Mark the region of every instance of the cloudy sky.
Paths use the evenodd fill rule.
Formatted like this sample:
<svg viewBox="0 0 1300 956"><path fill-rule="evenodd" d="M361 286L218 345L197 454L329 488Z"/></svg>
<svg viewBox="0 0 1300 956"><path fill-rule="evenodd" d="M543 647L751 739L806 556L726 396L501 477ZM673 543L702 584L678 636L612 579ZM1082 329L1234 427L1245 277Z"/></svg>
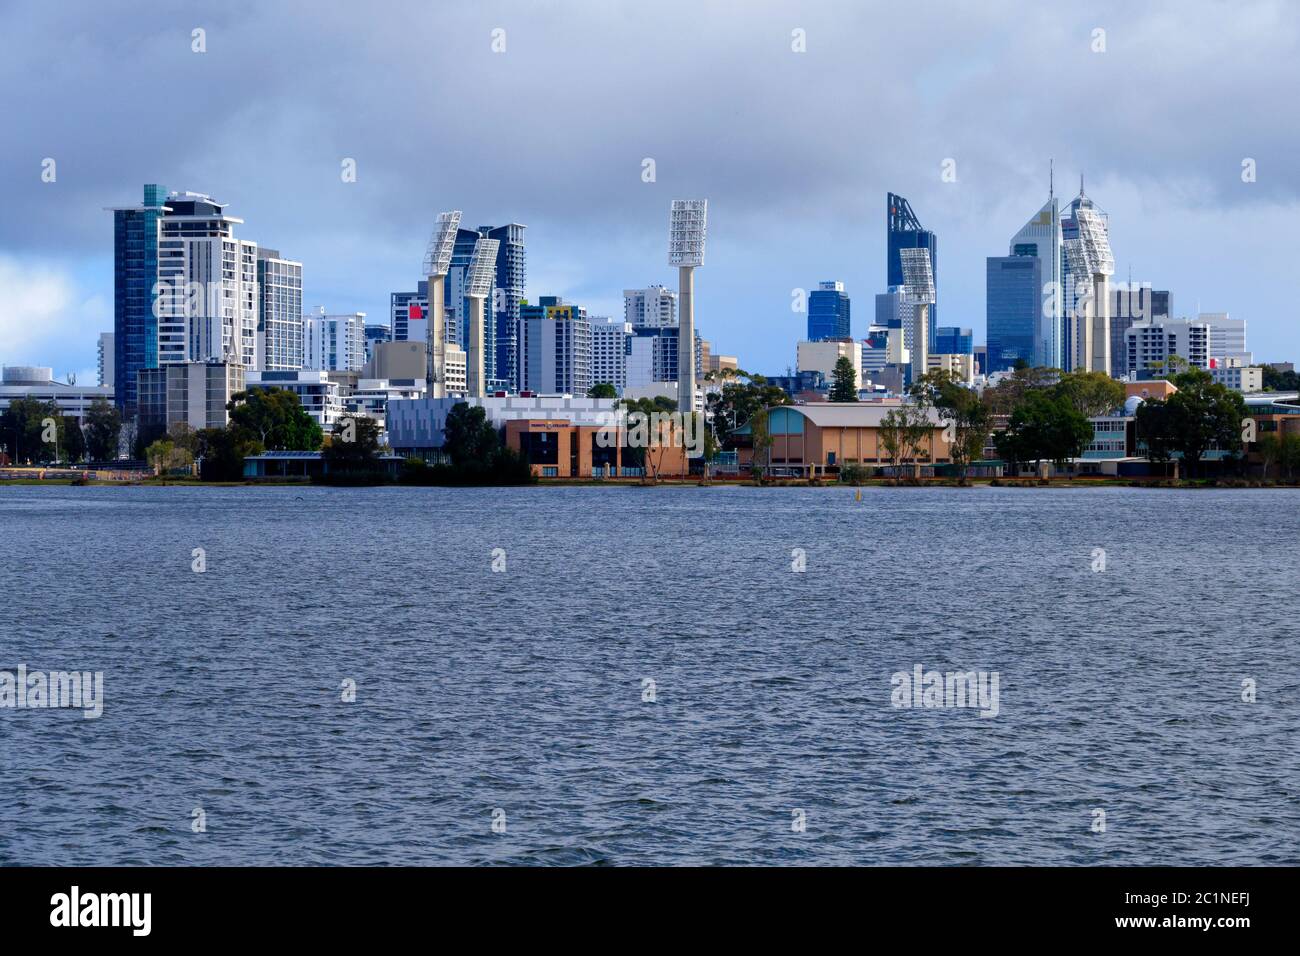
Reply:
<svg viewBox="0 0 1300 956"><path fill-rule="evenodd" d="M863 336L884 281L885 192L900 192L939 238L939 298L943 323L971 326L984 341L984 257L1006 254L1009 236L1047 199L1049 158L1055 161L1057 193L1074 196L1082 172L1088 192L1109 215L1118 275L1173 290L1175 312L1225 311L1247 320L1248 344L1262 360L1299 360L1294 225L1300 218L1300 4L1262 0L1141 2L751 2L568 0L157 2L0 0L0 364L45 364L92 381L97 332L112 330L112 222L104 207L138 203L143 182L209 193L247 222L240 234L304 262L304 304L386 319L389 292L414 286L436 212L459 207L467 224L527 223L528 295L560 294L599 314L622 314L621 289L676 280L666 261L667 211L671 198L709 198L707 263L697 276L697 321L704 336L748 368L777 374L791 364L806 317L791 310L791 290L841 278L853 298L854 335ZM355 159L357 182L343 183L340 164ZM192 52L194 29L205 30L206 53ZM44 159L55 159L56 181L42 182ZM655 182L642 181L644 159L655 160ZM1256 182L1242 182L1245 159L1254 160ZM943 181L944 161L955 160L956 182Z"/></svg>

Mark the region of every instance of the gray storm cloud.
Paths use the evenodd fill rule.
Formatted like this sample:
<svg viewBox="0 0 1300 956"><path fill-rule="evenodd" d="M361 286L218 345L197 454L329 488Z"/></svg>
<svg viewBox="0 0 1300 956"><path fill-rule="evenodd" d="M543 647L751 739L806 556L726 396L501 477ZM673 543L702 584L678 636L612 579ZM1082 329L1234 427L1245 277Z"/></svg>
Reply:
<svg viewBox="0 0 1300 956"><path fill-rule="evenodd" d="M59 263L74 272L82 296L103 296L112 222L101 207L136 202L143 181L210 192L246 220L245 234L304 260L308 302L386 315L387 292L413 283L435 211L461 207L472 224L517 220L529 224L530 294L562 293L604 312L617 311L622 287L671 280L663 249L668 201L685 195L710 198L710 245L697 300L702 333L750 366L775 372L790 364L803 319L789 311L790 290L833 277L847 281L860 336L883 283L883 193L902 192L940 238L940 295L946 320L982 329L984 256L1004 254L1007 238L1046 198L1048 157L1056 159L1058 193L1073 194L1080 171L1111 220L1119 270L1174 290L1177 310L1222 309L1247 317L1256 351L1284 358L1295 282L1279 250L1260 250L1262 231L1293 221L1300 179L1295 168L1298 8L1284 3L921 4L795 3L40 3L19 1L0 8L0 102L6 147L0 155L0 256ZM1258 182L1242 184L1239 165L1246 156L1258 161ZM93 356L95 326L66 348ZM39 180L45 156L59 163L56 184ZM342 159L357 160L357 183L340 181ZM194 28L206 30L207 53L190 51ZM945 159L956 160L957 182L940 181ZM656 161L656 183L640 180L646 157ZM807 53L790 49L795 29L805 30ZM1106 30L1106 52L1091 49L1097 28ZM493 30L504 30L505 52L492 52Z"/></svg>

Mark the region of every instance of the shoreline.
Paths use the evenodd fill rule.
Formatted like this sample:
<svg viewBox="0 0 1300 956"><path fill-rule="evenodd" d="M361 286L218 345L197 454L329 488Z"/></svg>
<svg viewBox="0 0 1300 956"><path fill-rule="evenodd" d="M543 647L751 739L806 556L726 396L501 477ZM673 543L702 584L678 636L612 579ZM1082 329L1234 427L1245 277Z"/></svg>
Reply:
<svg viewBox="0 0 1300 956"><path fill-rule="evenodd" d="M1290 482L1256 479L1185 479L1079 478L1041 479L974 478L961 485L954 479L923 479L897 483L887 479L870 479L854 483L800 479L781 479L759 483L749 479L714 479L710 480L666 478L648 482L632 479L543 479L531 484L493 485L406 485L394 481L360 485L289 479L263 479L252 481L219 482L194 479L92 480L57 478L0 478L0 487L184 487L207 488L267 487L304 488L419 488L423 487L470 488L620 487L633 488L690 488L741 487L769 489L786 488L811 488L846 491L874 488L914 489L937 488L968 490L979 488L1118 488L1184 490L1255 490L1300 489L1300 479Z"/></svg>

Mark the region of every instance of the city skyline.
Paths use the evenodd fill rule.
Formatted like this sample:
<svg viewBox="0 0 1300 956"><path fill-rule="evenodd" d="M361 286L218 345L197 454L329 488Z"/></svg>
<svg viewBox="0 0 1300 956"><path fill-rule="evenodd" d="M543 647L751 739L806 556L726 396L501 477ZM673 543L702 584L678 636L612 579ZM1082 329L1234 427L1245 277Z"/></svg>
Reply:
<svg viewBox="0 0 1300 956"><path fill-rule="evenodd" d="M1066 200L1079 174L1109 215L1117 282L1131 279L1173 292L1179 316L1222 311L1247 320L1259 361L1292 359L1290 302L1298 290L1280 243L1262 244L1258 236L1283 232L1300 190L1284 164L1295 133L1231 107L1234 97L1266 97L1294 78L1295 66L1258 49L1296 36L1297 13L1270 4L1249 5L1250 18L1209 6L1181 23L1168 19L1169 4L1130 13L1117 6L1084 13L955 14L936 31L971 30L965 56L926 66L907 104L863 100L842 111L842 142L812 151L814 129L803 109L828 83L862 84L918 49L909 44L887 51L850 6L811 12L776 4L742 20L705 10L662 68L667 91L637 82L644 54L626 43L668 21L672 9L552 14L487 7L445 17L445 34L474 76L491 79L484 89L449 75L454 93L439 108L453 124L512 122L518 151L453 136L430 164L402 82L415 75L403 56L385 57L387 98L362 79L370 54L346 58L299 89L268 66L265 31L279 14L252 7L202 7L180 13L162 7L139 58L107 59L127 8L110 4L85 13L79 55L33 97L0 92L14 123L11 149L1 161L8 216L0 227L0 361L93 376L98 334L112 329L112 225L102 208L136 202L142 181L209 193L247 221L249 234L303 263L303 307L386 316L391 291L416 287L420 251L437 208L465 207L475 222L519 222L528 225L528 298L556 294L598 315L621 315L622 289L676 284L660 252L666 207L675 196L708 195L711 206L709 272L696 297L697 323L718 353L738 354L744 367L776 375L792 364L808 315L790 310L791 292L837 279L859 303L851 333L866 336L872 298L883 290L884 233L880 216L887 191L907 196L923 225L942 237L941 324L971 328L985 342L985 263L1047 199L1048 160L1055 160L1057 195ZM161 109L180 103L198 80L252 71L267 83L263 110L212 105L212 135L153 140L122 135L138 120L119 99L140 76L165 66L177 73L177 89L158 88ZM738 76L703 96L752 104L762 122L716 115L724 135L622 120L622 110L666 115L670 96L722 59ZM1003 60L1048 58L1081 77L1053 97L1018 97L1013 119L989 113ZM552 61L583 24L598 49L621 50L598 94ZM56 36L39 7L10 13L18 70ZM351 12L293 25L325 50L349 50ZM1110 108L1106 137L1086 136L1065 119L1085 94ZM538 93L511 83L544 61L555 83L540 119L524 108ZM1157 81L1142 117L1125 112L1124 85ZM406 39L376 22L376 36L408 50L433 26L417 18ZM71 109L73 96L103 97L102 124L86 123L95 106ZM206 53L191 53L191 29L205 29ZM356 160L356 182L341 182L340 162ZM1093 30L1104 21L1106 52L1093 52ZM492 53L492 30L505 29L505 52ZM57 180L42 182L43 159L57 162ZM1241 163L1257 162L1257 181L1244 183ZM795 30L806 31L806 53L793 52ZM1208 56L1217 64L1213 89L1203 77ZM315 138L301 127L309 120L325 122ZM893 131L864 143L862 129ZM1249 31L1253 53L1231 39ZM596 108L609 123L582 118Z"/></svg>

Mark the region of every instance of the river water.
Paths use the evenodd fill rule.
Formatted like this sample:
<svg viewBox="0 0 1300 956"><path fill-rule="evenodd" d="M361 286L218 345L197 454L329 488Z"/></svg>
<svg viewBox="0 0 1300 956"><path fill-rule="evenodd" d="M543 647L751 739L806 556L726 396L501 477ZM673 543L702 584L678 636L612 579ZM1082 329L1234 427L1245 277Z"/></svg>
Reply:
<svg viewBox="0 0 1300 956"><path fill-rule="evenodd" d="M103 672L102 717L71 708L0 707L0 864L1300 864L1300 491L1274 490L935 488L807 488L629 488L1 487L0 492L0 670ZM928 671L997 674L996 708L900 706L893 675Z"/></svg>

